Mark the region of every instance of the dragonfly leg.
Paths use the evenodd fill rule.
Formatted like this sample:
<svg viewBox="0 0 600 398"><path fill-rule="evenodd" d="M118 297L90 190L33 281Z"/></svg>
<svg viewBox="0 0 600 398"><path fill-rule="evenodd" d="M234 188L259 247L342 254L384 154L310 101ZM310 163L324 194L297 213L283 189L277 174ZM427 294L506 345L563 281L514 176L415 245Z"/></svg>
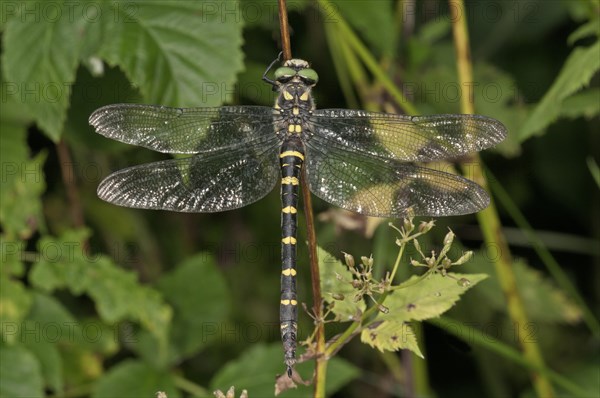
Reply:
<svg viewBox="0 0 600 398"><path fill-rule="evenodd" d="M273 86L273 90L276 91L277 89L277 82L267 77L267 75L274 66L276 63L280 62L282 56L282 52L280 52L278 56L275 60L272 61L263 74L262 79L264 81L268 83Z"/></svg>

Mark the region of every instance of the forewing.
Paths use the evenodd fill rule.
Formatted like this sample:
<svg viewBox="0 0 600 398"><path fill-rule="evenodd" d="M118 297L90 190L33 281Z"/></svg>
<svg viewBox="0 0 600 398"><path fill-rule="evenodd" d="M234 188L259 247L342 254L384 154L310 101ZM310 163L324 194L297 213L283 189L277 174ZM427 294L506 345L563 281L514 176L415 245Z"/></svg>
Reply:
<svg viewBox="0 0 600 398"><path fill-rule="evenodd" d="M321 109L314 111L310 119L314 135L306 139L315 141L314 146L332 146L354 152L395 160L425 162L453 158L488 148L502 141L506 135L506 129L498 120L478 115L439 115L412 117L401 115L342 109Z"/></svg>
<svg viewBox="0 0 600 398"><path fill-rule="evenodd" d="M443 216L467 214L483 210L489 203L489 197L483 189L473 182L456 175L393 160L370 157L359 153L346 152L334 146L326 147L317 147L307 144L307 171L310 189L316 196L339 207L369 216L400 218L406 216L410 208L414 215L429 216Z"/></svg>
<svg viewBox="0 0 600 398"><path fill-rule="evenodd" d="M174 159L131 167L111 174L98 186L98 196L102 199L117 205L136 208L157 209L184 212L219 212L243 207L260 199L272 190L278 179L279 174L278 151L279 146L274 142L269 146L247 146L242 148L221 150L205 154L199 154L185 159Z"/></svg>
<svg viewBox="0 0 600 398"><path fill-rule="evenodd" d="M265 141L271 139L274 134L272 108L259 106L228 106L216 108L173 108L161 106L130 104L115 104L100 108L93 112L88 121L98 133L112 139L166 153L192 153L209 152L233 146Z"/></svg>

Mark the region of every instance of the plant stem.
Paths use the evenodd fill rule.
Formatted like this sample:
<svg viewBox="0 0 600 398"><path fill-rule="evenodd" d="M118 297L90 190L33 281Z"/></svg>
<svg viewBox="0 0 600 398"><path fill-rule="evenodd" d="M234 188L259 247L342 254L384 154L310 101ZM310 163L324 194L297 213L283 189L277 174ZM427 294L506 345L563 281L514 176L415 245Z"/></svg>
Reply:
<svg viewBox="0 0 600 398"><path fill-rule="evenodd" d="M473 328L459 321L442 316L443 317L428 319L427 322L436 326L470 344L477 345L508 359L550 379L574 396L583 397L589 396L589 392L583 389L563 376L544 366L539 366L528 359L516 349L475 328Z"/></svg>
<svg viewBox="0 0 600 398"><path fill-rule="evenodd" d="M307 228L308 251L311 274L311 280L313 299L313 314L317 320L316 325L316 348L315 346L316 357L314 387L314 397L325 397L325 385L328 357L324 355L326 346L324 329L323 314L323 300L321 290L320 275L316 247L316 236L314 226L314 218L312 210L312 205L311 196L306 178L306 174L303 167L302 172L302 184L303 204Z"/></svg>
<svg viewBox="0 0 600 398"><path fill-rule="evenodd" d="M63 139L56 144L57 155L59 160L62 179L66 190L71 216L71 221L74 227L79 229L85 227L85 222L79 192L77 188L75 175L73 167L73 163L69 149L64 139ZM89 243L87 239L83 243L84 252L89 252Z"/></svg>
<svg viewBox="0 0 600 398"><path fill-rule="evenodd" d="M495 196L516 224L523 232L530 243L552 276L563 290L567 292L570 296L578 305L582 313L583 318L588 327L595 337L600 336L600 325L593 313L571 282L567 274L566 274L538 236L519 209L512 200L509 195L500 184L489 184ZM495 180L492 175L492 181L497 181Z"/></svg>
<svg viewBox="0 0 600 398"><path fill-rule="evenodd" d="M172 375L175 385L180 389L186 392L195 397L204 397L212 395L208 390L201 386L181 376L177 375Z"/></svg>
<svg viewBox="0 0 600 398"><path fill-rule="evenodd" d="M289 27L287 15L287 9L285 0L278 0L278 12L280 25L281 39L281 43L283 55L283 60L288 60L292 58L290 41L289 32Z"/></svg>
<svg viewBox="0 0 600 398"><path fill-rule="evenodd" d="M370 71L375 77L390 94L394 99L399 107L403 109L407 114L411 115L418 114L417 110L411 102L399 91L394 82L390 79L371 54L369 50L360 40L337 11L327 0L317 0L324 15L328 18L332 18L337 22L335 26L340 32L339 36L345 39L358 55Z"/></svg>
<svg viewBox="0 0 600 398"><path fill-rule="evenodd" d="M489 207L478 213L477 217L483 233L486 247L493 247L497 248L499 255L494 258L494 263L499 282L507 301L508 312L514 324L518 325L519 331L517 338L526 359L538 369L544 368L544 362L539 347L535 341L524 341L525 329L530 324L525 311L523 302L517 288L515 276L511 268L512 262L511 254L506 239L501 230L501 225L493 200ZM472 67L470 56L468 31L465 14L466 8L462 0L449 0L450 9L452 13L451 17L460 87L465 87L473 82ZM554 394L551 384L544 375L537 371L532 371L530 376L538 396L545 398L552 398ZM478 183L487 189L487 182L483 173L479 157L474 155L471 171L473 172L472 178ZM473 98L471 96L461 95L461 112L467 114L474 114Z"/></svg>

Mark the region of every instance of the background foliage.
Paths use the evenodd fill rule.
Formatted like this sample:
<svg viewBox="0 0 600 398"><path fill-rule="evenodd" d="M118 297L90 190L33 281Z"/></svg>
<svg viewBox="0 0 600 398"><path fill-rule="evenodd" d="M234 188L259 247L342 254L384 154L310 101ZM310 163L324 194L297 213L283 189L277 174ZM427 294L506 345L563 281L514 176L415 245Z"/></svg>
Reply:
<svg viewBox="0 0 600 398"><path fill-rule="evenodd" d="M6 1L1 9L2 56L1 60L0 189L1 261L0 284L0 396L152 396L160 389L170 396L207 395L214 389L247 388L252 396L272 395L275 374L282 372L277 309L279 290L279 193L243 209L221 214L177 214L118 208L98 200L94 191L102 178L118 168L164 158L156 153L114 142L94 134L86 119L95 108L114 102L138 102L177 106L212 106L224 103L271 105L275 94L259 78L277 53L278 24L275 2L224 2ZM482 156L494 176L490 183L499 203L505 233L517 259L513 265L530 320L528 337L538 343L548 366L580 386L581 396L596 396L598 389L598 322L578 301L578 296L597 315L600 301L598 136L600 47L599 2L582 1L485 1L467 4L475 80L473 88L476 112L500 119L511 132L505 143ZM341 396L400 396L414 392L444 396L525 396L532 393L526 372L512 360L480 345L464 329L454 337L437 324L416 328L422 360L410 353L380 354L355 339L330 362L327 392ZM457 82L448 6L445 2L335 1L339 11L418 113L458 113L463 88ZM378 79L357 80L342 36L335 36L336 18L325 12L320 3L289 1L293 55L310 60L321 78L315 93L318 107L368 107L388 101ZM516 346L515 327L507 316L505 300L492 269L493 248L485 247L473 217L442 219L426 241L427 250L438 249L449 225L462 241L454 250L475 249L474 259L458 272L489 274L448 313L455 326L465 325L509 346ZM394 230L335 210L316 201L318 243L339 260L342 250L357 256L373 254L379 276L392 265L397 252ZM306 253L300 245L300 300L310 301ZM549 275L546 266L556 260L576 290ZM300 323L301 339L312 331L312 320L302 312ZM406 281L413 273L406 257L398 277ZM310 388L287 391L286 396L306 396ZM299 366L301 374L310 375L310 363ZM333 323L328 337L344 329Z"/></svg>

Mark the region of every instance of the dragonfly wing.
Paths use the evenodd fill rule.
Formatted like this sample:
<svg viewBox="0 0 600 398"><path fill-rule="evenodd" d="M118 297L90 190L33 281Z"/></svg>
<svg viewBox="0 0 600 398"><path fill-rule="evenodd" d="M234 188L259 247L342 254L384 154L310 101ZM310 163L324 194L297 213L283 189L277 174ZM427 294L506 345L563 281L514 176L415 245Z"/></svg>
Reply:
<svg viewBox="0 0 600 398"><path fill-rule="evenodd" d="M214 108L173 108L161 106L130 104L116 104L99 108L90 115L89 122L98 133L112 139L166 153L196 153L213 151L234 146L269 140L274 134L272 108L260 106L229 106Z"/></svg>
<svg viewBox="0 0 600 398"><path fill-rule="evenodd" d="M111 174L98 186L98 196L102 199L117 205L136 208L155 209L184 212L217 212L235 209L248 205L262 198L272 190L278 180L279 173L278 152L278 143L274 142L265 148L261 145L249 146L233 149L225 149L181 159L173 159L131 167Z"/></svg>
<svg viewBox="0 0 600 398"><path fill-rule="evenodd" d="M307 144L307 172L310 189L315 195L328 202L345 209L369 216L399 218L406 216L411 208L413 215L430 216L444 216L474 213L483 209L489 204L489 197L485 191L475 183L460 176L411 164L388 159L376 158L359 153L354 153L342 150L335 146L315 145L313 141Z"/></svg>
<svg viewBox="0 0 600 398"><path fill-rule="evenodd" d="M382 158L406 161L426 162L459 157L468 153L479 151L492 146L503 140L507 134L506 129L498 120L478 115L438 115L411 117L401 115L342 109L321 109L313 112L311 120L314 136L318 137L322 144Z"/></svg>

